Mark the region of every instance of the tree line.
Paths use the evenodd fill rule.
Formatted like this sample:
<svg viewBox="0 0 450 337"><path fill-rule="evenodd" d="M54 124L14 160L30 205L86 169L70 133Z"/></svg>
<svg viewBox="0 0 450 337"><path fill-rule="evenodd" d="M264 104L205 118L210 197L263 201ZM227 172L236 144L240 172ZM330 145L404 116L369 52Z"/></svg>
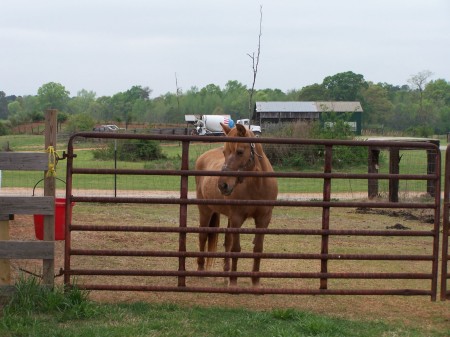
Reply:
<svg viewBox="0 0 450 337"><path fill-rule="evenodd" d="M0 133L6 133L15 126L25 123L43 120L45 110L50 108L59 109L58 122L68 121L75 131L82 129L89 129L96 123L119 122L127 124L134 122L151 124L160 123L184 123L184 114L229 114L234 119L252 117L252 112L248 109L257 101L360 101L363 109L363 129L378 133L397 131L416 136L426 136L450 132L450 82L444 79L429 80L433 73L426 71L422 71L410 77L407 84L399 86L386 83L375 83L365 80L363 75L348 71L325 77L322 82L309 85L298 90L294 89L286 92L279 89L264 89L252 91L246 85L234 80L228 81L223 88L214 84L209 84L202 88L192 87L185 91L178 88L175 93L169 92L154 98L151 97L152 89L136 85L125 91L109 96L97 97L95 92L82 89L73 97L61 83L50 82L42 85L38 90L36 95L18 96L0 91Z"/></svg>

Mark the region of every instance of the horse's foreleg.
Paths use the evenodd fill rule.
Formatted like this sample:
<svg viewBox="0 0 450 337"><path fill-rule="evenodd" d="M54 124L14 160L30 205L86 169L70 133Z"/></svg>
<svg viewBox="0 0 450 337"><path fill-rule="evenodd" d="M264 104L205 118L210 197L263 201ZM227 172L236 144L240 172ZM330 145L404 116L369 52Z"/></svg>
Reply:
<svg viewBox="0 0 450 337"><path fill-rule="evenodd" d="M224 244L225 252L227 253L231 251L232 243L233 242L231 233L225 233L225 237ZM224 260L224 266L223 270L227 272L228 271L230 270L230 259L229 257L225 257ZM228 221L228 228L230 228L230 221Z"/></svg>
<svg viewBox="0 0 450 337"><path fill-rule="evenodd" d="M231 251L233 239L231 233L225 233L225 237L224 244L225 252L228 253ZM225 257L224 259L224 263L223 268L224 272L226 272L230 271L230 259L229 257ZM228 277L225 277L224 280L225 285L227 285L229 280ZM228 228L230 228L230 221L228 221Z"/></svg>
<svg viewBox="0 0 450 337"><path fill-rule="evenodd" d="M240 240L240 234L238 233L233 233L232 236L232 247L231 251L239 253L241 251ZM238 257L233 257L232 260L231 272L236 272L237 270ZM237 284L237 277L235 276L231 276L230 279L230 286L236 286Z"/></svg>
<svg viewBox="0 0 450 337"><path fill-rule="evenodd" d="M260 253L263 251L264 235L265 234L255 234L255 237L253 242L254 246L253 252L256 253ZM254 258L253 267L253 272L259 272L260 266L260 258ZM255 287L259 287L260 283L260 278L258 277L252 277L252 285Z"/></svg>

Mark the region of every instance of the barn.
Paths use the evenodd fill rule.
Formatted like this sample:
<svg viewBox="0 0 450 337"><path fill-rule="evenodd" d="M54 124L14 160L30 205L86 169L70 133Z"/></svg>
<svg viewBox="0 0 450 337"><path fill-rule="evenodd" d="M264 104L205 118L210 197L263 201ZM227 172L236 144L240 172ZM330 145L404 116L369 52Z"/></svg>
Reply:
<svg viewBox="0 0 450 337"><path fill-rule="evenodd" d="M333 112L344 117L348 118L348 122L351 126L356 135L361 135L362 114L363 110L359 101L354 101L284 101L282 102L256 102L254 112L254 120L261 125L269 123L294 122L297 121L309 121L322 120L323 112Z"/></svg>

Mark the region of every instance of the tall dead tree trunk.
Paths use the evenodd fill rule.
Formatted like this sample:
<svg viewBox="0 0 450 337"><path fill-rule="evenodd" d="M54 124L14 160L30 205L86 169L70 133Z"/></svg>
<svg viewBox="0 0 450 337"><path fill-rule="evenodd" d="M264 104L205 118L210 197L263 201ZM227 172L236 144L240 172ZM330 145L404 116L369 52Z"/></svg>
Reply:
<svg viewBox="0 0 450 337"><path fill-rule="evenodd" d="M253 76L252 86L249 95L249 106L248 104L249 117L250 121L252 118L253 106L253 102L254 88L255 86L258 69L259 64L261 47L262 25L262 16L263 12L262 9L262 5L260 5L260 18L259 27L258 46L257 51L255 57L255 52L246 54L251 58L252 62L252 66Z"/></svg>

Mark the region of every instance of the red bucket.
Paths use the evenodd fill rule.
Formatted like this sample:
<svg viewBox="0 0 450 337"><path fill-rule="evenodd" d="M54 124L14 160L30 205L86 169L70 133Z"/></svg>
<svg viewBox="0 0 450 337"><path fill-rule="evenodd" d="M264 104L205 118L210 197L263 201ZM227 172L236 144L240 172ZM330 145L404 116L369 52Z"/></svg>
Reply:
<svg viewBox="0 0 450 337"><path fill-rule="evenodd" d="M65 214L66 198L55 198L55 240L65 240ZM44 232L44 216L40 214L34 214L35 235L38 240L43 240ZM72 209L75 203L72 201L70 208L70 215L69 219L71 220L72 216Z"/></svg>

